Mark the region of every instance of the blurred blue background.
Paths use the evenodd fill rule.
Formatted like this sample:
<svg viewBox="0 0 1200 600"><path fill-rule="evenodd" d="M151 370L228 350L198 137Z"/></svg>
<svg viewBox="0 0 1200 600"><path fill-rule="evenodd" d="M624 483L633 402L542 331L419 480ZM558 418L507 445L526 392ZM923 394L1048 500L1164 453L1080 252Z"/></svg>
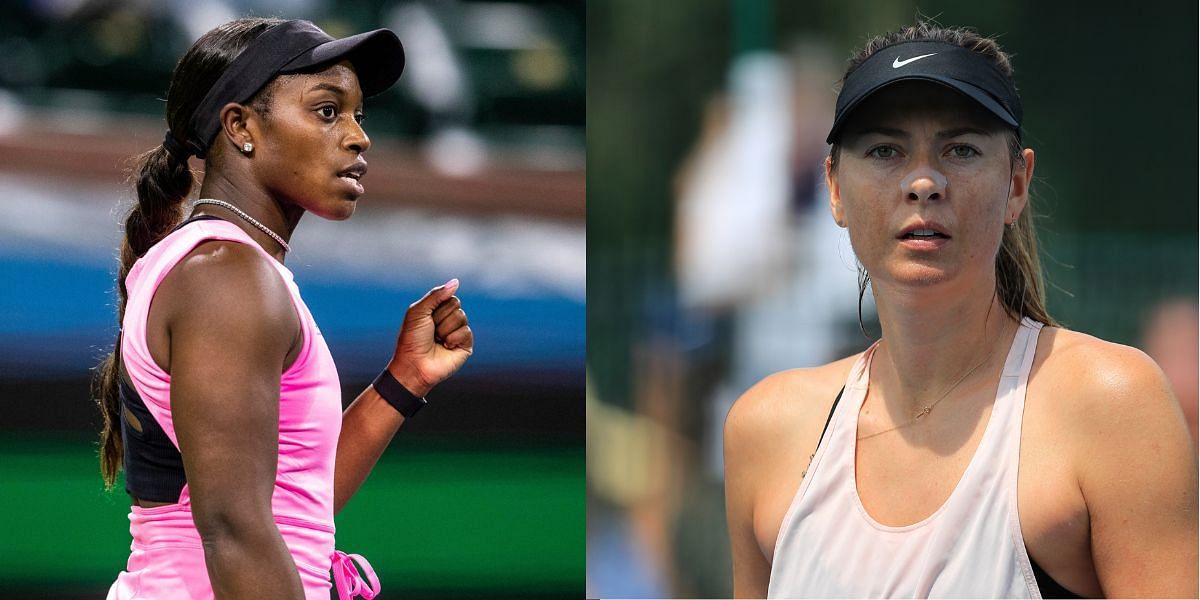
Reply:
<svg viewBox="0 0 1200 600"><path fill-rule="evenodd" d="M723 498L722 427L727 410L741 393L771 372L825 363L864 350L879 333L869 292L862 308L865 332L859 329L855 260L846 235L830 217L821 169L839 81L849 56L869 38L928 17L946 26L968 26L992 37L1011 55L1025 110L1024 143L1038 153L1032 193L1050 312L1067 327L1146 350L1167 372L1195 435L1197 388L1197 88L1196 7L1158 0L1138 3L904 0L609 0L587 3L588 121L588 391L587 396L588 590L604 597L728 597L732 591Z"/></svg>
<svg viewBox="0 0 1200 600"><path fill-rule="evenodd" d="M103 594L129 555L128 500L121 485L105 493L99 476L95 440L100 418L87 389L92 367L111 349L116 333L114 279L121 224L134 196L124 180L131 157L160 143L165 127L163 100L174 64L196 37L224 21L247 15L310 19L336 37L385 26L394 30L407 47L407 70L397 86L365 103L372 167L354 218L337 224L306 215L294 235L288 263L337 360L347 403L387 364L405 308L432 287L457 276L478 347L462 372L433 391L430 406L403 429L360 493L337 518L339 547L369 557L384 583L385 597L578 596L584 577L583 445L585 246L584 219L584 12L582 0L473 1L213 0L167 1L31 0L7 3L0 24L0 281L0 394L5 406L0 422L0 553L13 558L0 565L0 597L97 597Z"/></svg>

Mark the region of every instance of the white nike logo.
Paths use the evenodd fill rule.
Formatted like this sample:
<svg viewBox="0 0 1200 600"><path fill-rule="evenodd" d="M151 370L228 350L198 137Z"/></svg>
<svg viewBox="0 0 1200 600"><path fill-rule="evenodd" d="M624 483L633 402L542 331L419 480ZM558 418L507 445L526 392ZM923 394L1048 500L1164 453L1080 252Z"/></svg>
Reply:
<svg viewBox="0 0 1200 600"><path fill-rule="evenodd" d="M897 56L894 61L892 67L895 69L920 59L935 55L936 53L929 53L931 54L922 55L907 59L902 62Z"/></svg>

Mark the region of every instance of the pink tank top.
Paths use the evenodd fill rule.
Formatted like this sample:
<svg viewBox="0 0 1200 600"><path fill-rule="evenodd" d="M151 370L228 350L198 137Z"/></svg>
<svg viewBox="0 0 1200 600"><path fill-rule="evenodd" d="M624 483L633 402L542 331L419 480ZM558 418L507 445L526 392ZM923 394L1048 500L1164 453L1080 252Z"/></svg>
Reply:
<svg viewBox="0 0 1200 600"><path fill-rule="evenodd" d="M859 411L867 392L870 363L877 344L862 355L852 369L826 435L781 524L773 556L768 591L769 598L815 597L822 598L873 597L1041 598L1025 548L1017 511L1017 476L1020 437L1025 394L1041 324L1025 318L1015 336L1000 379L997 396L982 439L962 477L944 504L923 521L902 527L886 526L874 520L865 510L857 493L854 460Z"/></svg>
<svg viewBox="0 0 1200 600"><path fill-rule="evenodd" d="M121 354L126 371L146 407L177 448L170 403L170 376L152 359L145 336L150 303L160 283L176 264L204 240L225 240L251 245L277 270L289 290L303 333L303 347L292 365L281 376L279 420L279 454L272 503L274 519L298 569L308 599L329 599L331 567L351 581L338 581L340 588L359 588L358 576L343 553L334 551L333 487L336 448L341 426L341 391L337 370L327 346L290 273L236 225L223 220L192 221L160 241L135 263L126 279L128 295L121 337ZM153 508L131 507L131 554L127 566L110 589L109 598L213 598L200 538L192 519L189 491L185 484L177 504ZM368 598L373 590L339 589L339 594L348 599L347 591L358 591ZM378 583L364 560L364 569L378 591Z"/></svg>

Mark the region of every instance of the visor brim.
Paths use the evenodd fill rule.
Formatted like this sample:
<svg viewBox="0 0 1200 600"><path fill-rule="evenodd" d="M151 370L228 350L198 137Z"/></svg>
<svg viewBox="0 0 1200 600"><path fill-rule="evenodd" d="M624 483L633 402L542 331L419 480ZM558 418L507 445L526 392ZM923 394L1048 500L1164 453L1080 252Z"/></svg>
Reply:
<svg viewBox="0 0 1200 600"><path fill-rule="evenodd" d="M398 80L404 69L405 55L401 42L393 32L385 29L379 29L323 43L301 54L284 66L279 73L297 73L332 64L348 59L354 66L364 98L374 96L386 90Z"/></svg>
<svg viewBox="0 0 1200 600"><path fill-rule="evenodd" d="M857 97L848 102L842 112L835 121L826 139L826 143L833 144L855 109L872 96L893 84L903 81L927 81L940 84L950 88L976 102L1007 125L1015 129L1019 129L1019 121L1008 109L985 90L968 82L949 77L926 74L910 74L890 79L865 91Z"/></svg>

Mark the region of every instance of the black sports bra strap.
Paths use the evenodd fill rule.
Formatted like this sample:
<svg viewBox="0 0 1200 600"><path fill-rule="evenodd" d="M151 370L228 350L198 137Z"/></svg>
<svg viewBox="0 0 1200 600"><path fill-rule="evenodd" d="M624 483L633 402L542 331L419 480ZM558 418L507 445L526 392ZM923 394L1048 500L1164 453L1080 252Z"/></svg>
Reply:
<svg viewBox="0 0 1200 600"><path fill-rule="evenodd" d="M210 220L225 220L220 217L213 215L195 215L178 224L171 232L172 233L195 221Z"/></svg>
<svg viewBox="0 0 1200 600"><path fill-rule="evenodd" d="M838 393L831 407L821 434L818 443L818 447L823 439L836 408L844 392L844 386Z"/></svg>
<svg viewBox="0 0 1200 600"><path fill-rule="evenodd" d="M1042 567L1030 557L1029 558L1038 588L1043 598L1052 599L1077 599L1082 597L1067 589L1060 584L1041 568Z"/></svg>
<svg viewBox="0 0 1200 600"><path fill-rule="evenodd" d="M119 378L119 396L122 407L121 429L124 452L125 489L130 495L142 500L172 503L178 502L183 488L187 482L181 454L149 410L135 388L128 384L123 376ZM141 427L140 431L134 428L126 413L135 417Z"/></svg>

